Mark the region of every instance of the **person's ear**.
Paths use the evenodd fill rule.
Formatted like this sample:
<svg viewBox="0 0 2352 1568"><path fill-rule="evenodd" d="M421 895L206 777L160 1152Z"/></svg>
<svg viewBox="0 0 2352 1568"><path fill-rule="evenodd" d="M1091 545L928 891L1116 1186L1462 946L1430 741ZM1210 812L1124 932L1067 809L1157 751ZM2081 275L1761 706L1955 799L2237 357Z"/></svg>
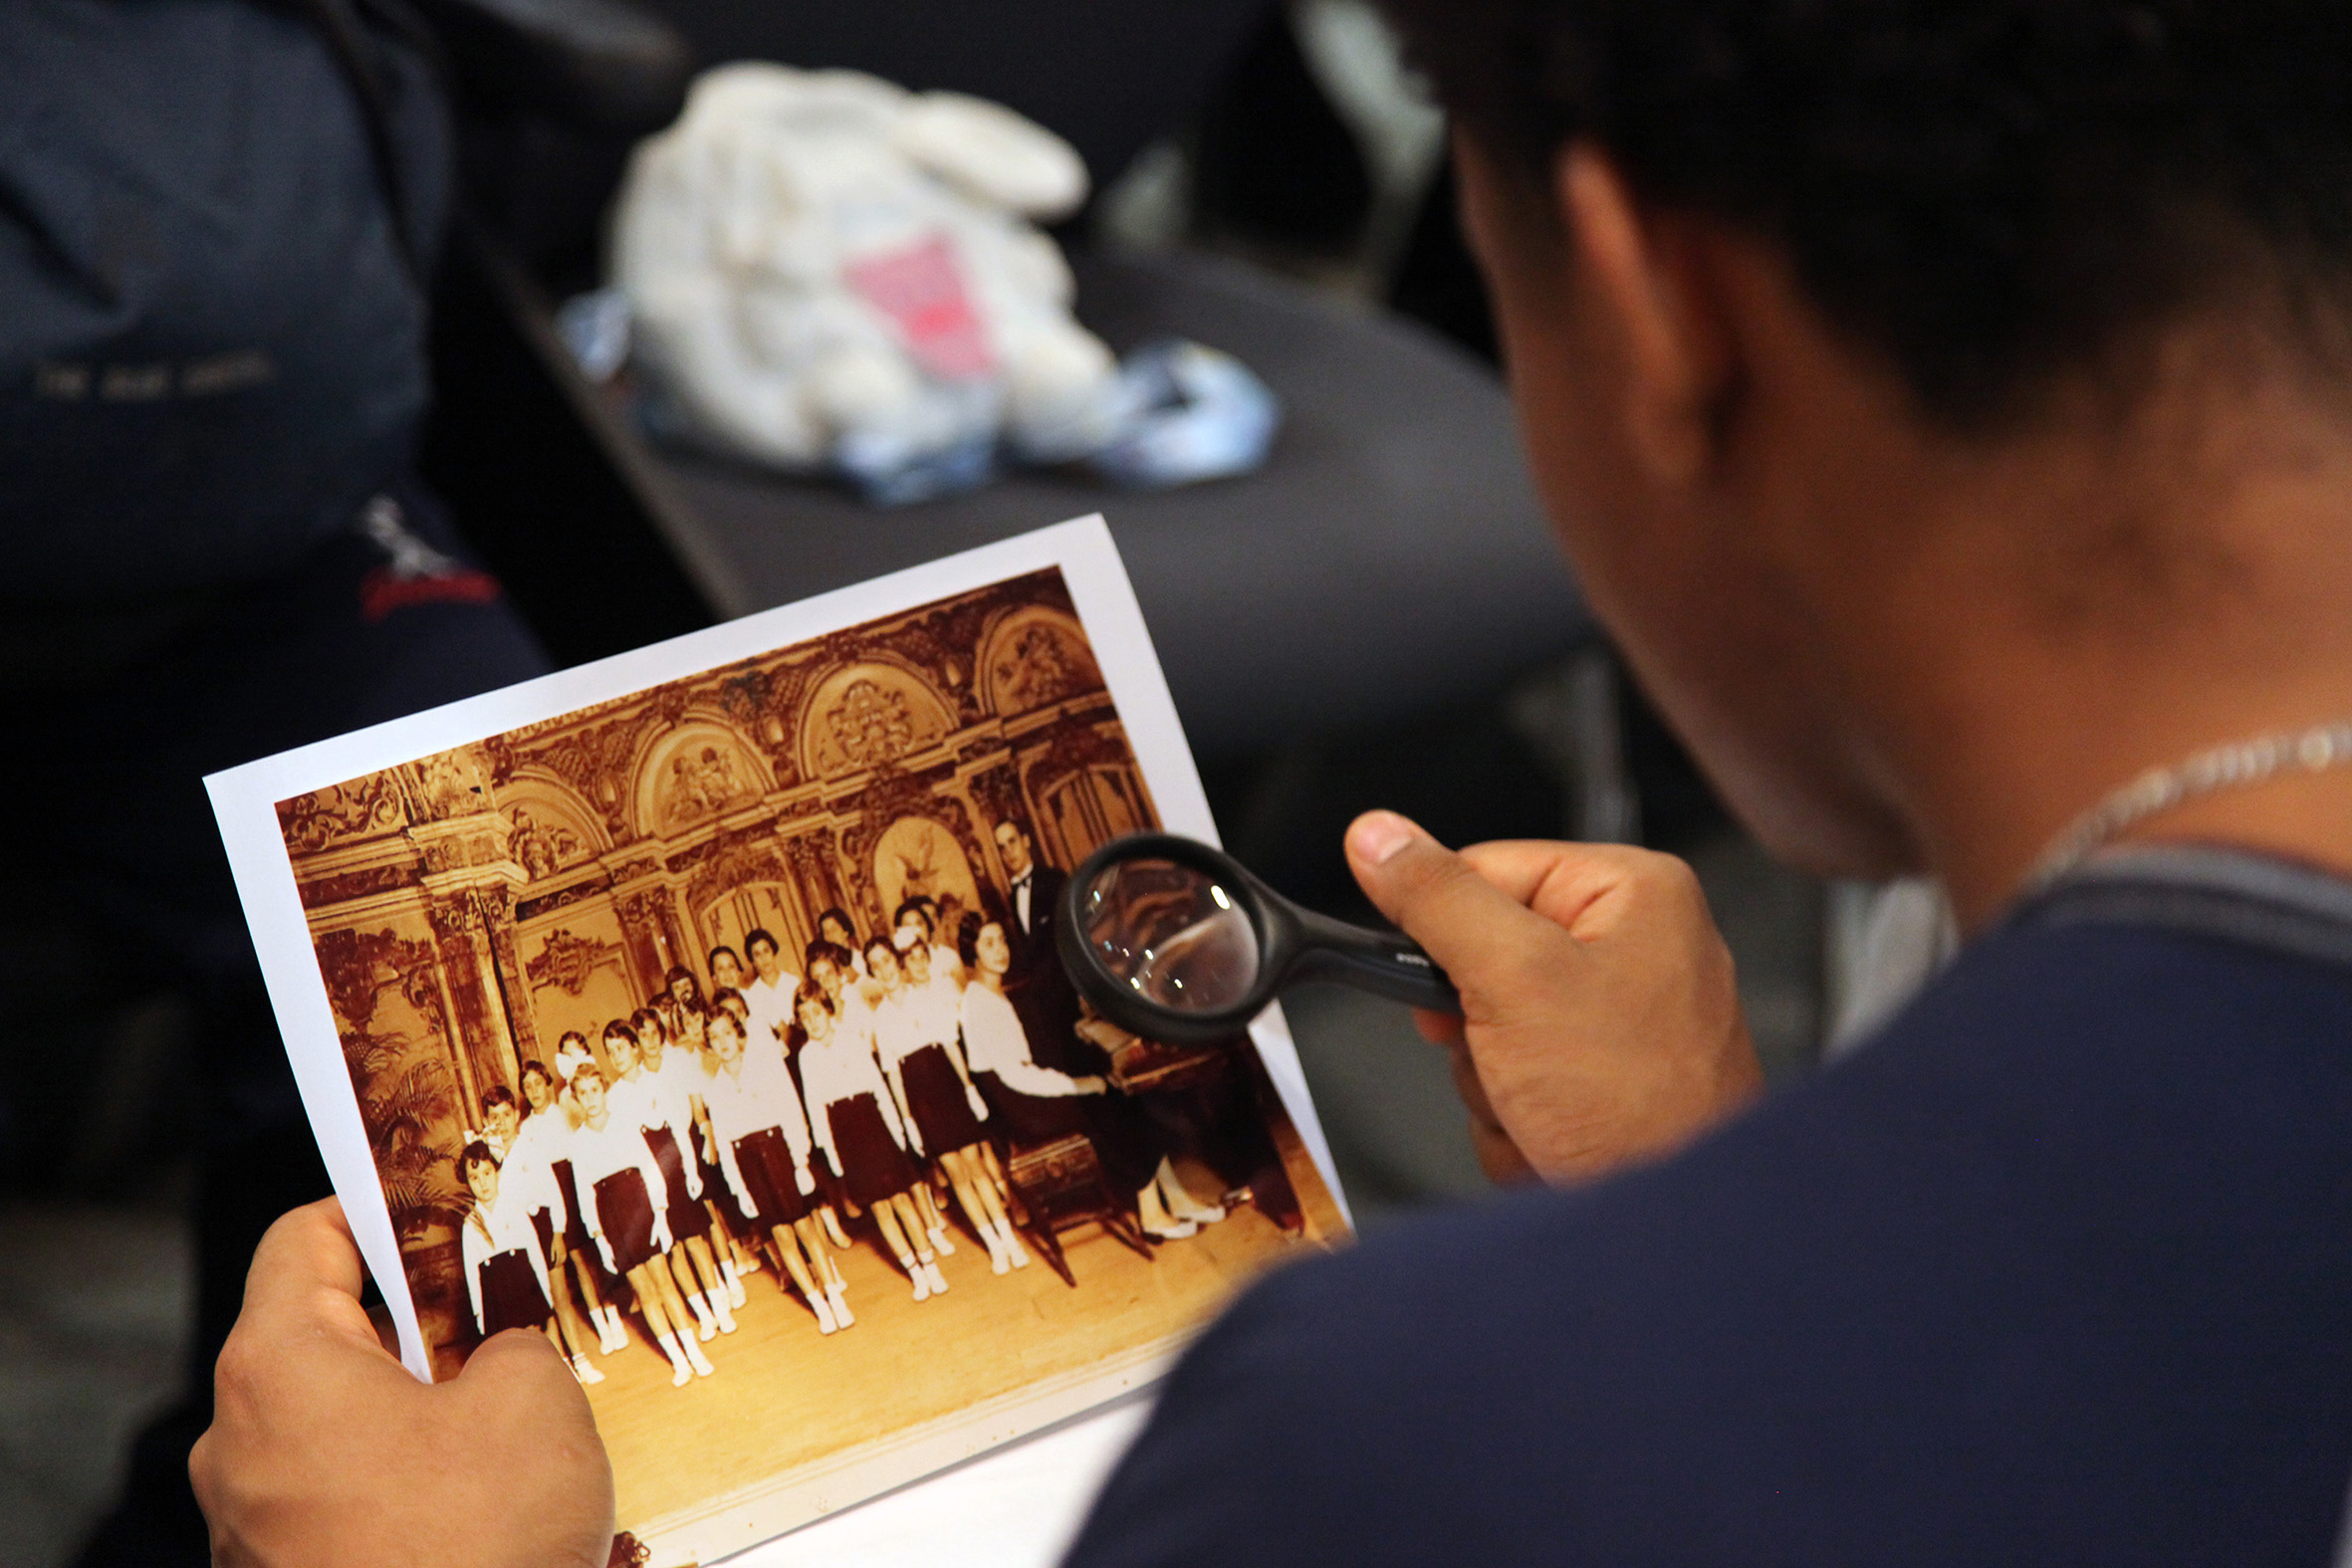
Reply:
<svg viewBox="0 0 2352 1568"><path fill-rule="evenodd" d="M1627 437L1654 479L1677 486L1697 480L1717 460L1725 414L1736 385L1735 343L1712 265L1711 236L1703 226L1644 206L1612 157L1589 142L1575 142L1560 152L1553 183L1565 237L1586 287L1586 305L1604 315L1624 358Z"/></svg>

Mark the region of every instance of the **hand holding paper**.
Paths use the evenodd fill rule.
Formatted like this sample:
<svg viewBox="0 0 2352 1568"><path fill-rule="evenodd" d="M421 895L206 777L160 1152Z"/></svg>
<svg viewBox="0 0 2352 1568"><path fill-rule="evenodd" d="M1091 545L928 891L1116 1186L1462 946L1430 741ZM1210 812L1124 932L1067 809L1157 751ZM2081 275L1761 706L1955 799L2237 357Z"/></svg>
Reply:
<svg viewBox="0 0 2352 1568"><path fill-rule="evenodd" d="M290 1214L273 1227L255 1257L240 1318L217 1367L215 1422L190 1456L191 1481L212 1527L215 1561L225 1565L366 1565L394 1561L430 1561L458 1568L602 1568L614 1517L612 1479L588 1402L560 1358L538 1334L510 1333L492 1338L447 1383L420 1384L384 1349L359 1301L360 1260L339 1203L330 1199Z"/></svg>
<svg viewBox="0 0 2352 1568"><path fill-rule="evenodd" d="M1357 819L1345 840L1351 867L1370 900L1443 966L1462 994L1463 1015L1417 1012L1425 1036L1450 1048L1482 1166L1494 1181L1573 1181L1669 1152L1755 1098L1762 1073L1740 1007L1732 962L1686 862L1628 846L1525 841L1481 844L1454 855L1402 816L1375 811Z"/></svg>

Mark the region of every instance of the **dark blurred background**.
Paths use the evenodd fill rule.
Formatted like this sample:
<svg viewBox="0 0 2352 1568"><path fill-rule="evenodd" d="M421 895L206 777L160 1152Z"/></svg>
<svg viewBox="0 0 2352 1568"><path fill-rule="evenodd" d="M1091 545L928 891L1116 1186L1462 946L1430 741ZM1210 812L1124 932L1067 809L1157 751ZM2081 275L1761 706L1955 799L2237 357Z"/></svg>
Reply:
<svg viewBox="0 0 2352 1568"><path fill-rule="evenodd" d="M1058 235L1108 296L1252 323L1289 314L1485 386L1483 412L1507 440L1484 296L1457 229L1440 124L1361 0L1113 6L1066 0L968 8L796 5L782 45L772 7L701 0L655 4L705 61L745 56L862 67L918 87L946 85L1008 101L1073 140L1097 176L1097 195ZM675 463L635 435L615 397L577 375L549 331L555 304L598 283L601 224L630 136L562 114L558 92L506 102L494 68L458 71L468 211L435 289L436 414L424 466L560 661L585 660L833 583L735 570L746 509L769 508L853 543L826 560L841 581L997 532L1105 507L1116 529L1233 507L1209 490L1128 503L1041 485L933 519L866 513L847 500ZM1221 588L1156 586L1137 573L1227 843L1285 892L1336 915L1369 918L1337 848L1347 819L1374 804L1409 812L1449 843L1518 836L1629 837L1692 859L1735 951L1753 1028L1775 1075L1816 1059L1827 1013L1825 889L1777 869L1734 826L1562 588L1558 630L1498 650L1433 643L1427 677L1384 705L1304 698L1273 736L1222 723L1217 674L1190 671L1188 598ZM129 1437L179 1389L192 1284L187 1219L194 1153L188 1007L100 931L60 924L34 886L0 900L0 1024L10 1071L0 1077L0 1568L65 1564L118 1484ZM1440 1060L1386 1005L1310 987L1287 1004L1358 1220L1368 1226L1482 1190ZM874 23L876 11L922 11L957 36ZM1316 386L1287 392L1295 431L1314 432ZM1227 342L1273 380L1277 348ZM19 764L71 788L63 758ZM1131 563L1150 564L1149 540L1121 533ZM1263 505L1268 531L1289 519L1279 489ZM1312 538L1298 570L1316 581Z"/></svg>

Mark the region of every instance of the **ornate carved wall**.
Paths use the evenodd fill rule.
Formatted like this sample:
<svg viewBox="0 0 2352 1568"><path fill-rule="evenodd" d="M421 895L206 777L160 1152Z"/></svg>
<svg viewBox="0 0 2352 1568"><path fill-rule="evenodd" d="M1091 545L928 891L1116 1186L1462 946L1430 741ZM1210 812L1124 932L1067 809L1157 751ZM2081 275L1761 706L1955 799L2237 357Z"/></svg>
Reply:
<svg viewBox="0 0 2352 1568"><path fill-rule="evenodd" d="M709 989L706 952L762 926L781 939L794 969L821 909L840 904L870 933L909 890L971 902L1000 895L1007 881L990 830L1010 813L1030 818L1044 857L1067 868L1107 837L1157 821L1127 741L1058 572L1049 569L280 803L280 817L354 1074L381 1061L385 988L401 996L402 1050L447 1077L449 1107L436 1127L369 1126L381 1159L396 1139L422 1136L454 1153L463 1114L491 1084L515 1085L522 1059L551 1056L563 1030L596 1031L658 990L671 966L684 965Z"/></svg>

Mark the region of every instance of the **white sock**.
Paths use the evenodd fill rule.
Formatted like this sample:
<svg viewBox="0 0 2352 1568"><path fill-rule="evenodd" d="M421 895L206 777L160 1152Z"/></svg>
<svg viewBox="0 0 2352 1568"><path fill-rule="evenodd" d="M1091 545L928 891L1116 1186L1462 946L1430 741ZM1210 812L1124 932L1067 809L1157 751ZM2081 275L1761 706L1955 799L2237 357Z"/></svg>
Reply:
<svg viewBox="0 0 2352 1568"><path fill-rule="evenodd" d="M948 1289L948 1283L935 1260L925 1259L921 1264L930 1285L932 1295L944 1294Z"/></svg>
<svg viewBox="0 0 2352 1568"><path fill-rule="evenodd" d="M821 1334L829 1335L835 1332L838 1326L825 1294L820 1291L808 1298L816 1316Z"/></svg>
<svg viewBox="0 0 2352 1568"><path fill-rule="evenodd" d="M912 1284L913 1299L918 1302L928 1299L932 1292L927 1275L921 1265L913 1257L901 1256L899 1260L900 1265L906 1272Z"/></svg>
<svg viewBox="0 0 2352 1568"><path fill-rule="evenodd" d="M572 1368L577 1378L584 1386L603 1382L605 1376L593 1366L585 1354L573 1354L570 1359Z"/></svg>
<svg viewBox="0 0 2352 1568"><path fill-rule="evenodd" d="M659 1336L659 1345L673 1365L673 1387L680 1387L691 1381L694 1374L692 1366L686 1359L679 1336L674 1332L665 1332Z"/></svg>
<svg viewBox="0 0 2352 1568"><path fill-rule="evenodd" d="M686 1294L685 1300L698 1322L700 1340L707 1341L716 1336L717 1327L706 1297L700 1291Z"/></svg>
<svg viewBox="0 0 2352 1568"><path fill-rule="evenodd" d="M853 1325L855 1320L846 1303L844 1286L837 1282L829 1286L825 1294L830 1303L836 1321L839 1326L845 1328Z"/></svg>
<svg viewBox="0 0 2352 1568"><path fill-rule="evenodd" d="M981 1234L989 1254L993 1273L1002 1275L1010 1271L1011 1265L1010 1253L992 1221L981 1226Z"/></svg>
<svg viewBox="0 0 2352 1568"><path fill-rule="evenodd" d="M928 1234L933 1244L934 1250L941 1255L953 1255L957 1248L947 1234L947 1230L944 1220L941 1225L929 1228Z"/></svg>
<svg viewBox="0 0 2352 1568"><path fill-rule="evenodd" d="M1200 1224L1212 1224L1224 1219L1227 1212L1219 1205L1202 1206L1185 1188L1168 1160L1163 1158L1155 1174L1155 1183L1171 1216L1179 1222L1190 1221Z"/></svg>
<svg viewBox="0 0 2352 1568"><path fill-rule="evenodd" d="M707 1377L713 1375L715 1369L702 1351L698 1342L694 1338L681 1336L681 1342L692 1369L697 1375Z"/></svg>
<svg viewBox="0 0 2352 1568"><path fill-rule="evenodd" d="M1013 1265L1016 1269L1028 1266L1033 1259L1024 1245L1017 1230L1009 1218L1000 1222L1000 1232L1005 1239Z"/></svg>
<svg viewBox="0 0 2352 1568"><path fill-rule="evenodd" d="M737 1325L734 1319L726 1292L713 1292L708 1299L721 1332L731 1334L737 1331Z"/></svg>

